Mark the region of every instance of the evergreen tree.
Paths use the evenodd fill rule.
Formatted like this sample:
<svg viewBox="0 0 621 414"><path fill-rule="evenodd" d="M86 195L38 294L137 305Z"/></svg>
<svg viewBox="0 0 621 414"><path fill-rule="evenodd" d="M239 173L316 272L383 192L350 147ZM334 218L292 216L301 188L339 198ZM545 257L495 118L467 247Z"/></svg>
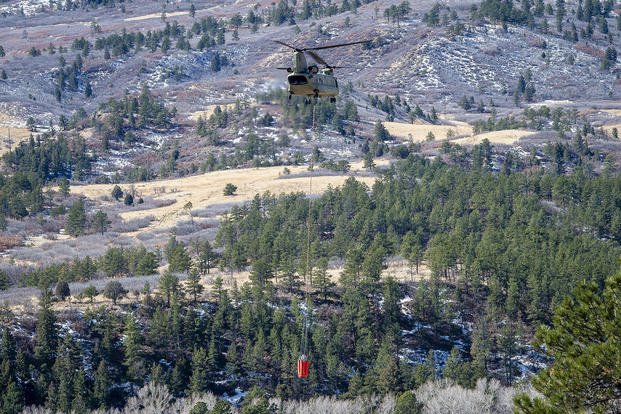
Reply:
<svg viewBox="0 0 621 414"><path fill-rule="evenodd" d="M561 33L562 32L562 28L563 20L566 14L565 4L565 0L556 0L556 24L557 32Z"/></svg>
<svg viewBox="0 0 621 414"><path fill-rule="evenodd" d="M327 270L328 264L328 259L324 257L319 260L316 270L314 268L313 277L313 286L320 295L326 300L329 292L336 285L331 281L331 277Z"/></svg>
<svg viewBox="0 0 621 414"><path fill-rule="evenodd" d="M10 280L8 275L4 270L0 269L0 291L8 289L10 286Z"/></svg>
<svg viewBox="0 0 621 414"><path fill-rule="evenodd" d="M384 341L379 349L371 374L369 378L371 382L371 391L383 395L393 391L399 389L399 375L398 362L396 356L396 350L392 348L392 344L387 340Z"/></svg>
<svg viewBox="0 0 621 414"><path fill-rule="evenodd" d="M599 295L596 283L584 283L575 289L572 296L564 300L555 311L552 326L539 328L537 338L554 360L551 366L541 371L533 381L534 387L546 397L545 401L532 400L526 395L519 396L516 400L517 412L524 413L553 412L578 412L582 411L605 412L613 412L618 405L619 394L618 385L621 381L621 339L618 312L621 307L621 271L607 280L603 293Z"/></svg>
<svg viewBox="0 0 621 414"><path fill-rule="evenodd" d="M127 317L125 328L125 338L123 342L125 359L124 360L124 364L127 369L127 376L134 381L139 382L143 379L146 372L143 362L140 356L141 337L139 328L136 320L134 316L131 315Z"/></svg>
<svg viewBox="0 0 621 414"><path fill-rule="evenodd" d="M86 383L85 374L83 370L78 370L74 380L73 399L71 406L72 412L78 413L87 412L90 405L89 390Z"/></svg>
<svg viewBox="0 0 621 414"><path fill-rule="evenodd" d="M102 235L105 233L110 222L106 213L99 209L92 217L92 224L95 230Z"/></svg>
<svg viewBox="0 0 621 414"><path fill-rule="evenodd" d="M397 398L394 411L394 414L422 414L423 405L417 401L416 397L413 391L406 391Z"/></svg>
<svg viewBox="0 0 621 414"><path fill-rule="evenodd" d="M179 243L171 250L168 256L169 266L169 272L178 272L187 271L190 267L191 263L191 259L182 243Z"/></svg>
<svg viewBox="0 0 621 414"><path fill-rule="evenodd" d="M209 274L211 268L213 268L216 256L210 243L208 240L204 240L199 243L198 258L198 269L201 274Z"/></svg>
<svg viewBox="0 0 621 414"><path fill-rule="evenodd" d="M193 299L194 303L198 302L198 298L204 290L204 286L201 283L200 274L194 268L188 273L188 278L186 284L186 289L187 291Z"/></svg>
<svg viewBox="0 0 621 414"><path fill-rule="evenodd" d="M170 307L171 297L174 294L178 292L180 288L179 283L179 279L170 271L165 271L160 278L158 284L159 288L161 292L166 298L167 307Z"/></svg>
<svg viewBox="0 0 621 414"><path fill-rule="evenodd" d="M113 300L113 304L117 305L116 304L118 299L124 296L128 292L122 285L119 281L111 281L106 284L103 292L104 296L109 299Z"/></svg>
<svg viewBox="0 0 621 414"><path fill-rule="evenodd" d="M223 194L226 196L231 196L235 195L237 188L238 187L231 183L227 183L224 189Z"/></svg>
<svg viewBox="0 0 621 414"><path fill-rule="evenodd" d="M209 385L209 366L207 353L204 348L196 348L192 354L192 375L190 379L190 389L192 393L201 393L208 389Z"/></svg>
<svg viewBox="0 0 621 414"><path fill-rule="evenodd" d="M56 285L54 290L55 296L59 298L62 302L63 301L68 297L70 296L70 289L68 283L65 281L58 281Z"/></svg>
<svg viewBox="0 0 621 414"><path fill-rule="evenodd" d="M107 407L109 402L108 400L109 394L110 380L109 376L108 369L103 359L99 363L94 375L93 396L94 402L96 406L101 407Z"/></svg>
<svg viewBox="0 0 621 414"><path fill-rule="evenodd" d="M3 394L1 404L1 410L3 414L17 414L21 412L23 407L23 395L22 391L15 381L11 379L6 385Z"/></svg>
<svg viewBox="0 0 621 414"><path fill-rule="evenodd" d="M98 293L97 289L94 285L90 284L92 285L87 286L82 293L85 297L89 298L90 303L93 303L93 299Z"/></svg>
<svg viewBox="0 0 621 414"><path fill-rule="evenodd" d="M84 201L82 200L77 200L71 207L68 211L67 218L66 229L67 233L75 237L81 235L84 231L86 224L87 217L86 216Z"/></svg>
<svg viewBox="0 0 621 414"><path fill-rule="evenodd" d="M49 291L45 290L42 294L39 306L39 310L37 316L35 342L35 357L41 366L41 370L51 369L55 357L54 353L56 349L58 340L58 335L55 324L56 322L56 317L51 307L51 295Z"/></svg>

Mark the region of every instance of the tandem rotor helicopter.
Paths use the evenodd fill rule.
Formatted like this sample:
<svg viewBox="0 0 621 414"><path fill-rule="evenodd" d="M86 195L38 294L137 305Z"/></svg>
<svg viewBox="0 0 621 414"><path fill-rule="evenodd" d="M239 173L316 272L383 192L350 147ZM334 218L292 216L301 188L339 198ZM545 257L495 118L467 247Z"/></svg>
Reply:
<svg viewBox="0 0 621 414"><path fill-rule="evenodd" d="M330 65L314 51L318 50L334 48L367 43L371 40L367 40L324 46L299 48L275 39L275 42L294 50L295 67L280 67L277 69L285 69L289 74L287 77L288 84L289 100L294 95L301 96L305 96L305 102L309 103L311 98L328 97L331 102L335 102L339 93L337 80L333 73L335 68L340 67ZM317 64L308 64L306 58L307 53ZM320 69L318 64L324 66Z"/></svg>

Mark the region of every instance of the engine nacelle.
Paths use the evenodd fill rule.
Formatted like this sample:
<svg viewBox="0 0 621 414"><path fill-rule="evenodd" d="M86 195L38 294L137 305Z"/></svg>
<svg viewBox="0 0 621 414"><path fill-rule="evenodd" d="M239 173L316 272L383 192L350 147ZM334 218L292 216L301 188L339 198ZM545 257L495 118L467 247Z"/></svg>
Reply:
<svg viewBox="0 0 621 414"><path fill-rule="evenodd" d="M319 71L319 70L318 66L314 65L310 65L309 67L308 65L308 72L313 74L317 74Z"/></svg>

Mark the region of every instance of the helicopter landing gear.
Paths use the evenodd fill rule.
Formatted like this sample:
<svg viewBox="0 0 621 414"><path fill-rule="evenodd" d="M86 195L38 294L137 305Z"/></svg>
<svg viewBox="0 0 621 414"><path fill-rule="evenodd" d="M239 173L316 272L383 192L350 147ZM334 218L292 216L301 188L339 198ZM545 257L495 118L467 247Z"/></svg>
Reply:
<svg viewBox="0 0 621 414"><path fill-rule="evenodd" d="M288 100L291 100L292 96L290 93L288 96Z"/></svg>
<svg viewBox="0 0 621 414"><path fill-rule="evenodd" d="M314 92L314 99L316 103L319 97L319 90L315 89Z"/></svg>
<svg viewBox="0 0 621 414"><path fill-rule="evenodd" d="M336 103L336 97L330 97L330 102L332 103Z"/></svg>

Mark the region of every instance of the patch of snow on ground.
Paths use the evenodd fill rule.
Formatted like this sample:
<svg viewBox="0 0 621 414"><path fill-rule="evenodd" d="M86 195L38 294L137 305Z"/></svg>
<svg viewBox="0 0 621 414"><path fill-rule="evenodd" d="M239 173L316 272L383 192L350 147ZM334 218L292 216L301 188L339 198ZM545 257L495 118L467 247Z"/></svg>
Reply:
<svg viewBox="0 0 621 414"><path fill-rule="evenodd" d="M246 393L241 388L237 387L236 389L235 387L235 394L231 396L229 396L226 392L222 395L223 399L233 405L238 405L243 398L245 397Z"/></svg>

